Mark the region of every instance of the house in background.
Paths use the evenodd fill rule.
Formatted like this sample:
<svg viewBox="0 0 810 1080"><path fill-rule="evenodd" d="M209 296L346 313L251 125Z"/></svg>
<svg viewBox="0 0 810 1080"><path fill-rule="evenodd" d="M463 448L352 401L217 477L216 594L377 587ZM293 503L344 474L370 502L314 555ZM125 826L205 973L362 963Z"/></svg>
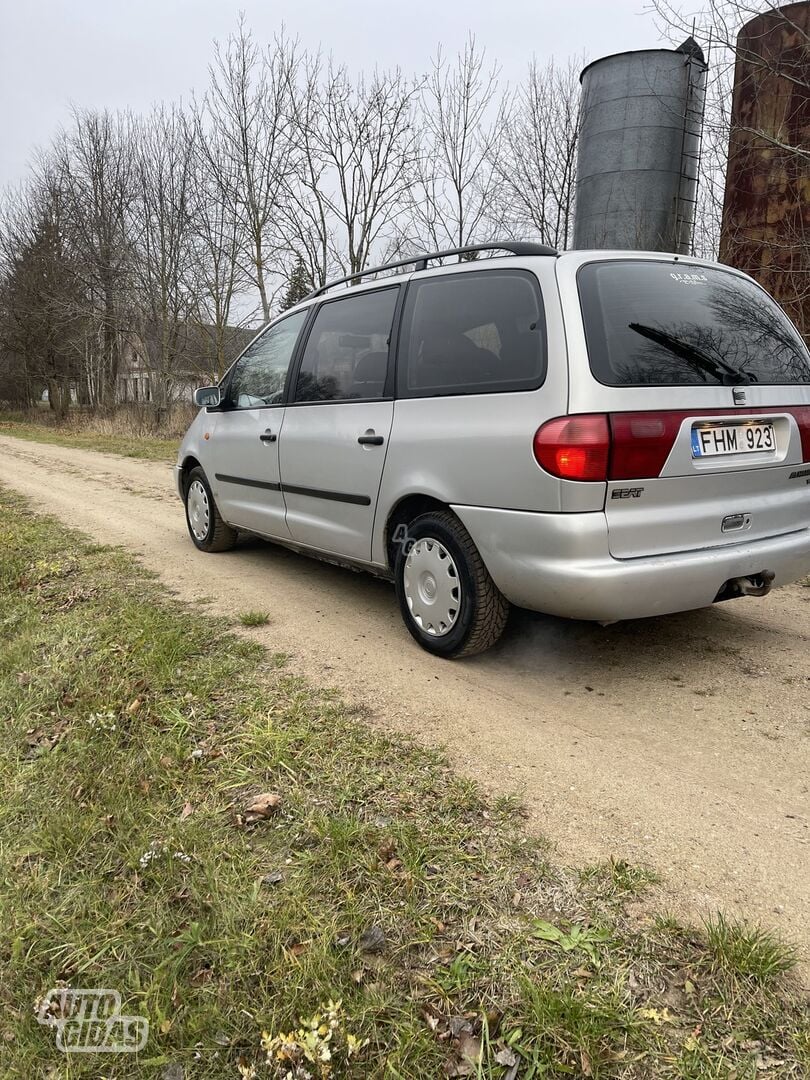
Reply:
<svg viewBox="0 0 810 1080"><path fill-rule="evenodd" d="M142 335L129 335L122 346L116 395L117 403L155 403L161 405L188 400L196 387L218 382L225 370L258 332L258 328L228 326L224 328L220 358L218 362L217 331L214 326L187 322L176 329L177 336L172 348L173 362L166 366L153 362L151 357L165 351L155 347L147 329Z"/></svg>

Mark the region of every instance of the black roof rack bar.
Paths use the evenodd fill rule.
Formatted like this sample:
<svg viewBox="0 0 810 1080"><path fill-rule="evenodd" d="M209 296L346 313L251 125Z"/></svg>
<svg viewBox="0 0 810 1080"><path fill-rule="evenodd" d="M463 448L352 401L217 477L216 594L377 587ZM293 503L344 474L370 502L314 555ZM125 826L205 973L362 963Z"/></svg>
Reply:
<svg viewBox="0 0 810 1080"><path fill-rule="evenodd" d="M385 271L413 265L415 271L426 269L428 262L441 258L482 251L501 250L520 256L538 255L549 256L558 256L558 251L551 247L530 241L505 241L476 244L428 253L422 253L411 257L362 270L327 282L307 295L304 299L309 300L324 293L333 287L348 282L358 282L361 278Z"/></svg>

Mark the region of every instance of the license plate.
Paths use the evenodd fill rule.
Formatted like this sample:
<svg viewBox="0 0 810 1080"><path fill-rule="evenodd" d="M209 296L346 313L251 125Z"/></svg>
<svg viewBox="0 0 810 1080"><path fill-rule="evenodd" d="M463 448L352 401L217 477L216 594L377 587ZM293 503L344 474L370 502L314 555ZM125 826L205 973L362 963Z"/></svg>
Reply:
<svg viewBox="0 0 810 1080"><path fill-rule="evenodd" d="M750 453L774 452L777 448L773 423L753 422L752 423L693 426L691 438L693 458Z"/></svg>

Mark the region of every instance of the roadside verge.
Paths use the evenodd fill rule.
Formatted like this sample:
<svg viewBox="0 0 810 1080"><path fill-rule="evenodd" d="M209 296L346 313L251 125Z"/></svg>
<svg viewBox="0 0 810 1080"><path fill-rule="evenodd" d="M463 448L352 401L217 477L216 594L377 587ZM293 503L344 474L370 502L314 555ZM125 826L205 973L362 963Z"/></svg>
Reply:
<svg viewBox="0 0 810 1080"><path fill-rule="evenodd" d="M7 718L0 750L0 850L5 935L0 961L0 1072L32 1076L44 1061L59 1061L52 1030L36 1022L34 1004L51 987L111 988L121 992L125 1013L148 1017L150 1040L139 1058L140 1074L160 1076L169 1065L192 1069L194 1077L246 1076L325 1075L324 1043L341 1077L492 1076L701 1077L779 1069L773 1075L802 1077L810 1067L810 1031L805 1003L789 977L790 951L766 933L718 919L698 932L637 901L651 880L643 869L615 862L567 872L546 861L543 844L524 830L520 809L510 800L487 801L439 755L371 729L332 695L313 690L287 670L286 661L228 632L227 624L167 601L153 578L122 552L93 545L4 492L0 496L0 714ZM96 1075L97 1061L85 1054L71 1060L71 1076ZM111 1057L108 1076L131 1076L132 1062Z"/></svg>

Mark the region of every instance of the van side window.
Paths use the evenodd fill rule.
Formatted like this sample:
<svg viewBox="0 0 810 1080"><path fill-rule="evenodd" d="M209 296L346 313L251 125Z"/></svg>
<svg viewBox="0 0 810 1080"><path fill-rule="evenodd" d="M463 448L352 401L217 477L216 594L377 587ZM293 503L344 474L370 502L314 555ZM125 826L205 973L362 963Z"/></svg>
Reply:
<svg viewBox="0 0 810 1080"><path fill-rule="evenodd" d="M391 330L399 290L396 286L325 302L317 313L303 355L294 397L295 402L312 402L338 400L365 400L382 398L385 390Z"/></svg>
<svg viewBox="0 0 810 1080"><path fill-rule="evenodd" d="M226 404L233 408L249 408L280 403L283 399L286 377L298 337L309 312L305 310L296 313L271 326L259 337L251 343L236 363L228 381Z"/></svg>
<svg viewBox="0 0 810 1080"><path fill-rule="evenodd" d="M529 272L514 270L487 270L444 275L411 282L404 309L399 369L399 396L410 397L499 392L537 388L545 378L546 362L545 322L538 282Z"/></svg>

